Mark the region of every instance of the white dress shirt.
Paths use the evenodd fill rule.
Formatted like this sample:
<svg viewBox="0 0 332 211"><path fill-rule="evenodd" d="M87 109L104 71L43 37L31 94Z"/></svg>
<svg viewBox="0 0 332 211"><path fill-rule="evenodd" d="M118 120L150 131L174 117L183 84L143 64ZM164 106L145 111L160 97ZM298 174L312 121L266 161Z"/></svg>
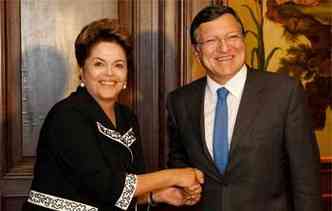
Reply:
<svg viewBox="0 0 332 211"><path fill-rule="evenodd" d="M227 97L228 117L228 142L230 148L232 136L237 114L243 91L244 86L247 76L247 68L245 64L239 71L228 81L223 85L219 84L208 76L207 77L207 85L205 90L204 107L204 118L205 136L206 144L208 149L213 159L213 134L214 126L215 112L217 101L217 89L224 87L230 92Z"/></svg>

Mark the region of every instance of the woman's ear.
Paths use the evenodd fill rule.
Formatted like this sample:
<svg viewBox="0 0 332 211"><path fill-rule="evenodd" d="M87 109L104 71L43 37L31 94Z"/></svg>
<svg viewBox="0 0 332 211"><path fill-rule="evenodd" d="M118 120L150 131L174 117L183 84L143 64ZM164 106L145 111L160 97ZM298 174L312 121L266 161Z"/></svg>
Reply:
<svg viewBox="0 0 332 211"><path fill-rule="evenodd" d="M83 68L80 68L79 70L79 74L80 86L83 87L85 86L83 76Z"/></svg>
<svg viewBox="0 0 332 211"><path fill-rule="evenodd" d="M83 68L79 68L79 79L81 80L83 73Z"/></svg>

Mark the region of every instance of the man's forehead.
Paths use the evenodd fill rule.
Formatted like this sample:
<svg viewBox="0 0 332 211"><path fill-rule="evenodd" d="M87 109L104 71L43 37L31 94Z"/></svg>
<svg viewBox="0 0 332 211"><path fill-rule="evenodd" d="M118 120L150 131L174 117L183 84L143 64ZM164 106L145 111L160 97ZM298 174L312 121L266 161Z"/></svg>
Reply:
<svg viewBox="0 0 332 211"><path fill-rule="evenodd" d="M218 18L208 22L203 23L197 28L196 33L195 31L197 37L202 36L211 36L227 34L231 32L236 32L241 31L241 26L239 22L233 16L229 14L225 14L225 15L218 17Z"/></svg>

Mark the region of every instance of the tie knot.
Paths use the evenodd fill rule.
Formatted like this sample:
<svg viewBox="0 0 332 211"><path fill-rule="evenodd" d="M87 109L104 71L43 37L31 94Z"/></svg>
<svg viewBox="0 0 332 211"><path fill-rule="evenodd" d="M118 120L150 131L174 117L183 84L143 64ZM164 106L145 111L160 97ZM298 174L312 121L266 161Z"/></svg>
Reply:
<svg viewBox="0 0 332 211"><path fill-rule="evenodd" d="M217 91L218 99L225 100L229 92L225 87L221 87L223 88L219 88Z"/></svg>

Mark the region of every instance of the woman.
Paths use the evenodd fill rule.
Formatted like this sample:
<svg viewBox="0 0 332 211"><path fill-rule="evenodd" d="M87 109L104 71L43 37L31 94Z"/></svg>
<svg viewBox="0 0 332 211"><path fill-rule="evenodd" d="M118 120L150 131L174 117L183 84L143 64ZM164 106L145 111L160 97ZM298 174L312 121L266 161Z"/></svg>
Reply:
<svg viewBox="0 0 332 211"><path fill-rule="evenodd" d="M137 120L135 116L126 106L120 105L117 101L120 91L126 88L127 74L130 61L130 48L126 37L119 26L113 20L103 19L91 23L82 29L75 42L75 54L80 70L81 83L77 90L68 97L55 105L48 114L41 130L37 151L37 159L34 172L34 177L28 199L24 205L23 210L48 210L134 210L136 203L157 202L164 202L178 206L183 204L192 205L200 199L201 185L204 177L200 171L189 168L164 170L152 173L144 174L144 166Z"/></svg>

